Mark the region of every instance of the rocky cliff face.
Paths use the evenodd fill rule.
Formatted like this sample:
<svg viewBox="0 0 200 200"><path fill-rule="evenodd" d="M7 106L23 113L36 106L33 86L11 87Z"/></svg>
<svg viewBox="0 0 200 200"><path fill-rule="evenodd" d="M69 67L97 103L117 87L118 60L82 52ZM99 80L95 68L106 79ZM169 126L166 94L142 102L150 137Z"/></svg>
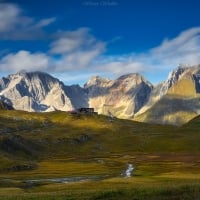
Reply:
<svg viewBox="0 0 200 200"><path fill-rule="evenodd" d="M89 107L89 103L88 102L89 100L87 92L81 87L78 85L74 85L70 86L65 86L65 92L66 94L69 98L71 102L74 109L81 108L81 107L85 107L85 108Z"/></svg>
<svg viewBox="0 0 200 200"><path fill-rule="evenodd" d="M137 112L141 109L148 100L150 94L153 87L152 84L145 80L141 75L137 74L129 74L120 77L115 80L111 80L99 77L100 76L93 77L86 83L84 87L87 91L89 99L89 106L94 107L97 112L103 114L107 115L110 113L116 117L125 118L129 118L133 116Z"/></svg>
<svg viewBox="0 0 200 200"><path fill-rule="evenodd" d="M66 94L65 89L63 83L49 75L45 73L39 72L34 72L28 73L24 72L20 72L16 74L10 75L6 78L0 79L0 91L1 99L8 102L13 108L18 110L33 111L43 111L64 110L68 110L73 109L72 103Z"/></svg>

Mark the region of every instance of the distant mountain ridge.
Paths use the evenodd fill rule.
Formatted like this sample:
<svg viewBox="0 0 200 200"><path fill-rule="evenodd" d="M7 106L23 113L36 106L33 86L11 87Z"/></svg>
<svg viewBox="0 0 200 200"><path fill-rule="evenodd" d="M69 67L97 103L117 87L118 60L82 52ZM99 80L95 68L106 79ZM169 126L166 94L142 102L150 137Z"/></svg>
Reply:
<svg viewBox="0 0 200 200"><path fill-rule="evenodd" d="M200 114L200 65L196 66L190 67L182 67L180 66L170 73L168 79L164 82L154 88L148 102L137 115L134 119L143 122L173 124L177 125L185 123L190 120L194 117Z"/></svg>
<svg viewBox="0 0 200 200"><path fill-rule="evenodd" d="M94 107L96 111L102 114L107 114L109 110L119 117L126 118L130 117L140 109L147 101L153 86L140 75L138 74L130 74L122 76L115 80L111 80L99 77L100 76L93 77L85 84L83 88L78 85L66 86L59 80L46 73L40 72L27 72L23 71L8 76L7 78L3 77L0 81L0 95L3 100L18 110L22 110L34 112L45 112L59 110L67 111L83 107ZM111 107L107 107L108 103Z"/></svg>
<svg viewBox="0 0 200 200"><path fill-rule="evenodd" d="M124 75L114 80L112 80L98 76L91 77L83 88L78 85L67 86L62 82L56 78L44 72L28 72L22 71L0 79L0 98L5 104L18 110L23 110L31 112L45 112L57 110L68 111L82 107L92 107L100 114L108 115L111 114L120 118L132 119L143 122L155 123L182 124L188 121L192 118L200 114L200 65L197 66L185 67L180 66L171 72L167 80L155 86L154 86L138 73L133 73Z"/></svg>
<svg viewBox="0 0 200 200"><path fill-rule="evenodd" d="M13 107L18 110L33 111L44 111L63 110L72 109L72 105L70 100L67 96L65 92L65 87L63 83L57 79L53 77L48 74L41 72L20 72L15 74L10 75L6 78L0 79L0 84L1 92L0 90L1 98L10 102Z"/></svg>
<svg viewBox="0 0 200 200"><path fill-rule="evenodd" d="M129 74L121 76L115 80L111 80L102 78L98 76L96 77L92 77L84 86L88 93L89 101L89 106L95 108L98 113L105 114L107 115L110 112L115 116L122 118L130 118L142 108L148 100L151 92L154 86L140 75L136 73L134 74Z"/></svg>

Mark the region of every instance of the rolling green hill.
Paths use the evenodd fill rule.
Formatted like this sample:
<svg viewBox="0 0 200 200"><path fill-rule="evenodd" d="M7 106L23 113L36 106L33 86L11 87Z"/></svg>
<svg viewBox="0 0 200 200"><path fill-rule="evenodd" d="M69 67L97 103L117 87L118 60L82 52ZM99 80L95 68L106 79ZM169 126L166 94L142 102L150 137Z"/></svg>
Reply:
<svg viewBox="0 0 200 200"><path fill-rule="evenodd" d="M116 119L112 122L110 122L108 117L97 115L74 115L64 112L40 113L31 113L19 111L1 111L0 116L1 151L10 154L10 155L18 153L19 157L34 156L38 158L57 156L84 156L95 156L111 154L137 153L170 152L195 152L193 151L199 147L190 144L188 140L190 138L183 138L184 133L181 127L179 128L171 126L155 125ZM193 133L197 138L200 135L192 129L190 130L190 137ZM165 141L166 145L159 145Z"/></svg>
<svg viewBox="0 0 200 200"><path fill-rule="evenodd" d="M199 98L183 98L179 96L171 95L165 95L161 100L157 102L149 109L145 112L135 117L134 120L141 121L148 123L167 124L172 124L180 126L186 123L198 115L195 109L191 109L191 107L196 108L198 108L199 104Z"/></svg>
<svg viewBox="0 0 200 200"><path fill-rule="evenodd" d="M51 195L53 191L62 194L68 188L74 199L81 199L85 194L85 199L89 198L88 192L92 192L92 196L111 189L124 192L124 189L132 190L142 184L144 186L148 188L153 184L154 188L158 186L165 189L166 184L170 187L169 181L176 181L177 187L181 187L186 183L196 184L200 179L199 166L200 150L199 117L198 117L181 127L177 127L166 125L154 125L126 120L115 119L112 121L107 117L99 115L73 115L66 112L36 113L30 113L21 111L9 110L1 110L0 115L0 177L1 181L0 188L0 197L14 198L19 195L26 195L27 191L31 197L37 194L37 198L42 198L40 195L46 194ZM86 179L90 177L95 177L100 181L94 182L64 184L58 183L52 183L49 179L56 178L63 178L66 177L85 177ZM124 179L124 174L128 163L132 163L135 169L132 178ZM4 192L14 190L16 195L10 194ZM27 180L41 179L37 182L31 182ZM120 194L117 193L115 199L120 199ZM103 197L100 199L113 199L111 198Z"/></svg>

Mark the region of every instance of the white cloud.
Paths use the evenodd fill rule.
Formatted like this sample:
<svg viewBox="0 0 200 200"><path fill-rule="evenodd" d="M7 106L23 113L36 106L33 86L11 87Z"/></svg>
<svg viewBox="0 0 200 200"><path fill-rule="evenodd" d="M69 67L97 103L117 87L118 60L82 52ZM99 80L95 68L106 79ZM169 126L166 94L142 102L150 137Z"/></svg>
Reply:
<svg viewBox="0 0 200 200"><path fill-rule="evenodd" d="M0 3L0 32L10 31L13 27L13 25L17 23L17 19L20 15L21 10L16 5L10 4Z"/></svg>
<svg viewBox="0 0 200 200"><path fill-rule="evenodd" d="M159 46L150 50L149 54L146 55L151 58L152 61L156 61L164 66L169 65L178 65L179 63L183 63L192 65L199 64L200 62L200 27L195 27L197 28L192 28L182 32L176 38L169 40L168 39L164 40L162 44Z"/></svg>
<svg viewBox="0 0 200 200"><path fill-rule="evenodd" d="M143 53L135 53L133 52L127 55L108 56L103 54L106 46L106 43L97 39L91 34L89 29L85 28L81 28L74 31L68 31L59 33L56 40L50 45L50 49L48 53L33 53L26 51L20 51L3 57L0 61L0 70L7 71L18 71L25 68L27 71L40 70L56 73L68 74L68 78L72 74L79 77L85 77L90 74L104 75L112 77L115 76L119 76L123 74L136 72L145 74L146 75L151 74L158 77L160 74L167 73L174 68L180 63L192 65L199 64L200 62L200 27L196 27L184 31L174 38L170 39L166 39L158 46ZM73 78L75 81L76 77Z"/></svg>
<svg viewBox="0 0 200 200"><path fill-rule="evenodd" d="M53 62L55 63L55 67L54 71L61 71L59 72L68 71L77 71L81 69L91 68L90 67L90 65L92 62L99 54L100 53L98 49L97 50L85 51L84 52L80 51L76 52L63 56L61 60Z"/></svg>
<svg viewBox="0 0 200 200"><path fill-rule="evenodd" d="M158 46L149 50L149 51L142 53L130 53L129 55L115 56L104 57L97 65L98 71L102 71L112 73L116 75L121 75L125 73L137 72L141 73L150 73L153 71L163 72L168 70L168 71L173 69L180 64L184 64L195 65L200 63L200 27L195 27L197 28L192 28L182 32L176 37L172 39L166 39Z"/></svg>
<svg viewBox="0 0 200 200"><path fill-rule="evenodd" d="M55 71L63 71L67 70L70 71L74 71L82 69L84 69L90 66L95 59L104 52L106 46L105 42L98 40L92 35L90 34L90 30L87 28L79 28L78 30L72 31L67 31L60 34L59 38L50 45L51 47L50 52L53 54L61 55L61 59L57 60L55 60Z"/></svg>
<svg viewBox="0 0 200 200"><path fill-rule="evenodd" d="M16 53L11 53L3 57L0 61L0 70L5 71L14 72L18 71L22 69L26 69L27 71L40 70L46 70L49 72L76 72L83 69L88 69L94 60L104 51L105 47L105 43L96 39L96 38L89 33L89 29L85 28L80 28L80 29L73 31L62 32L58 39L52 43L49 53L32 53L28 51L20 51ZM63 40L68 43L62 43ZM57 55L60 58L56 58Z"/></svg>
<svg viewBox="0 0 200 200"><path fill-rule="evenodd" d="M50 18L48 18L40 20L40 21L35 24L35 27L39 28L47 26L56 21L56 18L54 17Z"/></svg>
<svg viewBox="0 0 200 200"><path fill-rule="evenodd" d="M91 50L100 49L103 51L105 47L105 43L102 41L97 40L94 36L90 34L90 29L86 28L80 28L78 29L73 31L69 31L63 32L59 34L59 38L50 45L51 49L50 52L54 54L61 54L65 55L69 53L72 53L78 51L82 51L82 52L86 51L86 52Z"/></svg>
<svg viewBox="0 0 200 200"><path fill-rule="evenodd" d="M128 56L110 57L104 58L102 61L104 62L101 64L96 63L98 64L96 66L99 73L104 72L113 74L117 76L128 73L141 73L146 70L145 69L142 63L136 61L132 55L128 55ZM101 62L100 60L99 63Z"/></svg>
<svg viewBox="0 0 200 200"><path fill-rule="evenodd" d="M80 43L82 42L81 39L82 38L78 38L74 40L73 38L73 40L69 38L61 38L52 44L52 48L51 52L57 54L61 54L69 52L74 50L79 47Z"/></svg>
<svg viewBox="0 0 200 200"><path fill-rule="evenodd" d="M37 53L31 54L30 52L26 51L20 51L15 54L9 54L1 59L0 63L0 67L1 71L12 72L16 72L21 70L24 69L28 71L34 71L38 70L43 71L48 70L48 69L50 65L50 61L49 57L45 54L41 53Z"/></svg>
<svg viewBox="0 0 200 200"><path fill-rule="evenodd" d="M91 41L94 41L95 43L95 38L91 35L89 33L89 29L87 28L80 28L78 29L73 31L69 31L63 32L59 34L58 39L51 44L51 49L50 51L55 54L63 54L68 53L81 48L84 46L85 47L91 45Z"/></svg>
<svg viewBox="0 0 200 200"><path fill-rule="evenodd" d="M55 21L55 18L51 18L41 19L38 21L35 19L31 17L23 15L23 11L20 7L15 4L9 3L1 3L0 1L0 39L3 40L3 39L8 40L21 40L32 39L42 37L44 37L45 33L43 30L44 27L47 26Z"/></svg>

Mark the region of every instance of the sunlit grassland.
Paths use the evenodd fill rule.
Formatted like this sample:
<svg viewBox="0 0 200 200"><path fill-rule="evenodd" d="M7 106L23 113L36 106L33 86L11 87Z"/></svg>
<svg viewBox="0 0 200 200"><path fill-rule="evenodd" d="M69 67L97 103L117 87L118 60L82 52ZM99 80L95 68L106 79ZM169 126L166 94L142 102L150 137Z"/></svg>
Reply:
<svg viewBox="0 0 200 200"><path fill-rule="evenodd" d="M153 199L151 200L160 199L184 199L186 200L199 199L200 189L200 183L198 180L184 179L179 180L177 179L141 178L135 177L130 179L122 178L115 178L97 182L88 182L65 184L49 184L43 185L33 188L26 189L22 188L0 188L0 199L62 199L76 199L80 200L85 199L103 199L107 200L122 199L128 200L135 199Z"/></svg>
<svg viewBox="0 0 200 200"><path fill-rule="evenodd" d="M31 113L19 111L2 111L0 113L0 176L1 180L0 185L0 199L126 199L197 199L200 195L200 131L200 119L198 117L184 126L180 127L147 124L125 120L116 119L111 123L107 117L98 115L72 115L65 112L37 113ZM71 183L53 183L45 179L53 178L74 177L89 177L94 176L100 177L98 181L86 180L81 182ZM130 179L123 176L129 162L133 164L135 168L133 175ZM27 184L25 180L44 179L42 182L32 185Z"/></svg>

